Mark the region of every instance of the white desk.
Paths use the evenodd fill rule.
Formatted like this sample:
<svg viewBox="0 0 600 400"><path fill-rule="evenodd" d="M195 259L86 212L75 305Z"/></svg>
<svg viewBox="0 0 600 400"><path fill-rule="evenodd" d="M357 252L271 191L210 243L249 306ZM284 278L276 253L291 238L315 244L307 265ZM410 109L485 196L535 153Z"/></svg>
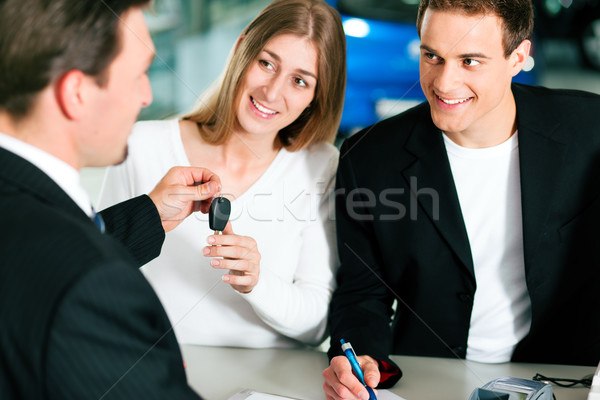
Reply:
<svg viewBox="0 0 600 400"><path fill-rule="evenodd" d="M235 393L243 389L249 389L307 400L324 400L322 372L329 363L325 353L307 350L293 350L263 349L257 350L183 345L181 350L187 366L186 370L190 385L206 400L225 400ZM399 356L393 356L394 361L403 369L404 377L390 390L408 400L467 400L472 391L493 379L505 376L510 376L530 379L538 372L549 377L572 378L578 379L595 371L595 367L567 366L536 364L485 364L453 359ZM570 389L554 387L557 400L585 400L589 391L586 387Z"/></svg>

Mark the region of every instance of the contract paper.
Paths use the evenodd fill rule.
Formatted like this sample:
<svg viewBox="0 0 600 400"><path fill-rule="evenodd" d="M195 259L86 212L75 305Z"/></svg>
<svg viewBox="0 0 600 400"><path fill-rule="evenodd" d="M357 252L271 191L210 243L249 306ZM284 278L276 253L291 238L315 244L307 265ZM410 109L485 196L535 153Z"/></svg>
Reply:
<svg viewBox="0 0 600 400"><path fill-rule="evenodd" d="M301 400L301 399L259 392L252 390L246 390L239 392L232 396L227 400ZM377 400L405 400L405 399L387 390L378 390L377 395Z"/></svg>

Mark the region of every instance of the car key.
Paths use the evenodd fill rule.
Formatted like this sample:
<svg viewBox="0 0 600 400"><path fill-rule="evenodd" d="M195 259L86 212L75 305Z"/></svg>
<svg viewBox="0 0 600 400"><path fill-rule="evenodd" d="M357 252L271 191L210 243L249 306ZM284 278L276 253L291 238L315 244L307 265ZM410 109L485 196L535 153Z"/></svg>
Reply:
<svg viewBox="0 0 600 400"><path fill-rule="evenodd" d="M231 211L231 204L229 200L224 197L220 196L213 199L210 206L209 211L209 226L211 230L213 230L215 235L220 235L225 228L229 219Z"/></svg>

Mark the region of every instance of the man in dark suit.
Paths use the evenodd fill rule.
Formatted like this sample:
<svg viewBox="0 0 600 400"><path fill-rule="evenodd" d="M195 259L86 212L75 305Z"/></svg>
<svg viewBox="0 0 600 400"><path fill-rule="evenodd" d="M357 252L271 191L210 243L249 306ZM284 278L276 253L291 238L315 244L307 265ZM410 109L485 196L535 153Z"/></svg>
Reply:
<svg viewBox="0 0 600 400"><path fill-rule="evenodd" d="M3 232L0 244L0 399L199 399L187 383L182 358L171 326L161 304L137 267L158 255L166 232L199 207L206 211L206 202L218 191L219 179L202 168L176 168L171 170L148 196L141 196L103 211L104 224L93 211L89 199L79 182L79 168L119 163L125 158L127 137L141 108L153 100L146 73L155 51L141 11L147 0L0 0L0 173L0 222Z"/></svg>
<svg viewBox="0 0 600 400"><path fill-rule="evenodd" d="M327 399L368 399L367 392L354 376L345 357L340 357L340 338L352 342L369 386L390 387L402 376L400 370L387 356L397 354L463 358L485 362L512 361L596 365L600 357L600 314L597 309L600 277L600 254L598 250L600 218L600 96L582 92L554 90L511 84L512 77L520 71L528 57L533 19L531 0L498 1L468 0L421 0L417 25L421 40L420 77L427 102L366 129L347 140L341 148L337 184L337 232L341 264L330 310L331 364L323 373Z"/></svg>

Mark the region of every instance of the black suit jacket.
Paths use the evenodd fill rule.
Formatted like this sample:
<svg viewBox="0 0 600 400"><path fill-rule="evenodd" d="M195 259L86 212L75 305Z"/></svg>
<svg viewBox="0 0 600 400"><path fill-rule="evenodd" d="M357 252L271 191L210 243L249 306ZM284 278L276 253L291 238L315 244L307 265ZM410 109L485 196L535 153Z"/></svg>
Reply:
<svg viewBox="0 0 600 400"><path fill-rule="evenodd" d="M0 149L0 226L2 230L0 245L0 399L198 399L197 395L188 387L179 348L166 315L158 299L137 267L159 255L164 235L158 214L151 200L145 195L103 211L108 233L102 235L91 220L48 176L28 162L4 149Z"/></svg>
<svg viewBox="0 0 600 400"><path fill-rule="evenodd" d="M404 113L368 128L347 140L341 148L336 194L338 246L341 260L337 287L332 299L329 319L333 345L329 352L330 357L339 354L339 338L351 341L357 352L386 361L389 354L399 354L464 358L476 284L468 239L442 136L431 120L429 105L424 103ZM532 303L532 323L530 333L516 346L513 361L596 365L600 357L600 314L598 310L600 285L600 97L589 93L512 85L517 109L526 283ZM392 313L392 302L398 298L397 312Z"/></svg>

